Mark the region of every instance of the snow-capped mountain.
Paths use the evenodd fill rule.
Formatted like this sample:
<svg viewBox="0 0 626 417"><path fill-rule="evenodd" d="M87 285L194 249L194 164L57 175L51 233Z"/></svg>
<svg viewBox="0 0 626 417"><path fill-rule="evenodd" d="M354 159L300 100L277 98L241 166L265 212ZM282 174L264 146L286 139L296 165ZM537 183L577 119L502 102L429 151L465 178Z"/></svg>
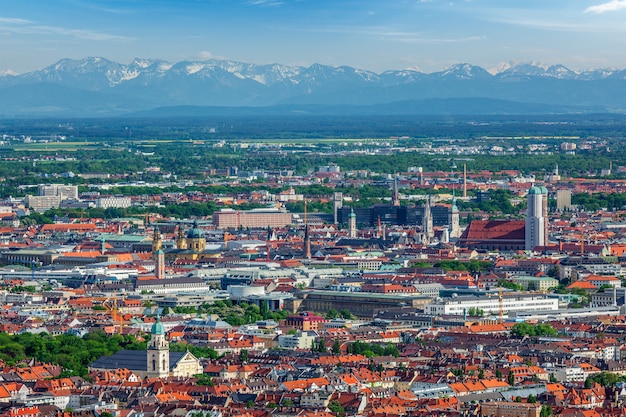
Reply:
<svg viewBox="0 0 626 417"><path fill-rule="evenodd" d="M11 73L0 74L0 117L67 114L74 116L112 115L146 111L159 107L188 106L249 106L253 107L313 105L334 106L334 111L343 106L370 106L368 111L375 113L378 106L411 112L411 106L397 107L389 104L434 100L472 100L522 103L525 112L536 103L538 109L552 108L556 111L621 111L626 109L626 71L606 69L577 72L560 65L547 66L535 63L505 63L490 71L467 63L454 65L444 70L428 74L412 69L386 71L380 74L347 66L335 67L316 64L307 67L276 64L259 65L226 60L184 61L173 63L161 60L136 58L128 64L121 64L97 56L78 60L64 59L43 69L19 75ZM481 111L478 104L471 111Z"/></svg>

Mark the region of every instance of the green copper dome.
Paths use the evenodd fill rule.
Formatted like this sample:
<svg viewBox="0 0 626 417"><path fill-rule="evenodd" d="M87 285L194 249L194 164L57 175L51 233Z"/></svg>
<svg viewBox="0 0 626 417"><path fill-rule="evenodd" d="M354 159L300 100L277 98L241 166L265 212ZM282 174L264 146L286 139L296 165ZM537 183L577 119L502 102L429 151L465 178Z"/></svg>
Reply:
<svg viewBox="0 0 626 417"><path fill-rule="evenodd" d="M535 186L531 187L528 193L529 194L533 195L536 194L548 194L548 191L546 187L544 186Z"/></svg>
<svg viewBox="0 0 626 417"><path fill-rule="evenodd" d="M199 228L197 222L194 222L193 227L187 234L187 238L192 239L197 239L204 238L205 236L204 232Z"/></svg>
<svg viewBox="0 0 626 417"><path fill-rule="evenodd" d="M151 332L152 335L163 335L165 334L165 330L163 325L160 320L160 316L157 316L157 318L156 322L152 325Z"/></svg>

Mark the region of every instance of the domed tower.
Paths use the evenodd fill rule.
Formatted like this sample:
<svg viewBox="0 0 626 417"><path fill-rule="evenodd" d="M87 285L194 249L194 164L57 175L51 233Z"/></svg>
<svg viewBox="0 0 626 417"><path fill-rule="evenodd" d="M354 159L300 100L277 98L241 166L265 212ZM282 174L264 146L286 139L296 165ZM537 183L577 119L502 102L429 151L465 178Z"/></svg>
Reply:
<svg viewBox="0 0 626 417"><path fill-rule="evenodd" d="M187 234L187 248L197 253L203 252L206 248L206 240L204 232L199 228L197 222L194 222L193 227Z"/></svg>
<svg viewBox="0 0 626 417"><path fill-rule="evenodd" d="M538 246L546 246L548 242L548 191L546 187L542 186L534 186L529 189L527 200L527 208L525 228L525 250L532 250Z"/></svg>
<svg viewBox="0 0 626 417"><path fill-rule="evenodd" d="M157 252L155 251L162 249L162 243L163 245L162 236L160 230L157 225L156 227L155 225L152 242L152 251L153 255Z"/></svg>
<svg viewBox="0 0 626 417"><path fill-rule="evenodd" d="M152 377L165 378L169 376L169 344L166 338L164 327L158 315L156 321L153 325L151 331L151 339L147 347L147 376Z"/></svg>
<svg viewBox="0 0 626 417"><path fill-rule="evenodd" d="M178 236L177 238L176 245L177 243L177 248L181 250L186 250L187 248L187 241L184 232L184 228L182 224L179 224Z"/></svg>

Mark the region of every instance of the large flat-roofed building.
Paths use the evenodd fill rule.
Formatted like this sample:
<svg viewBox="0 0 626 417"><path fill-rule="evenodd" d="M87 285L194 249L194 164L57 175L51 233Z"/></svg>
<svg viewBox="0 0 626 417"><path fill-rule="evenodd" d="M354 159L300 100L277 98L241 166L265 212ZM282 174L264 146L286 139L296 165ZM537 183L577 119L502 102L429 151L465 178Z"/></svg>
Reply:
<svg viewBox="0 0 626 417"><path fill-rule="evenodd" d="M372 318L377 311L387 309L401 307L409 307L415 309L422 309L424 305L432 300L431 298L419 295L387 294L314 290L309 290L299 294L292 300L285 300L285 306L288 310L291 306L292 311L315 311L323 314L333 309L339 310L346 309L359 318Z"/></svg>
<svg viewBox="0 0 626 417"><path fill-rule="evenodd" d="M564 190L556 190L556 206L557 210L561 211L566 210L571 210L572 206L571 200L572 194L571 190L562 189Z"/></svg>
<svg viewBox="0 0 626 417"><path fill-rule="evenodd" d="M212 219L213 224L218 228L224 229L233 228L265 228L270 227L280 228L285 227L293 223L292 214L284 211L269 209L255 209L247 211L237 211L229 209L222 210L213 214Z"/></svg>
<svg viewBox="0 0 626 417"><path fill-rule="evenodd" d="M559 285L559 281L555 278L544 276L539 277L531 276L519 276L512 279L514 283L521 285L527 290L546 291Z"/></svg>
<svg viewBox="0 0 626 417"><path fill-rule="evenodd" d="M38 196L58 196L62 199L78 199L78 186L73 185L53 184L46 185L40 184L38 187Z"/></svg>
<svg viewBox="0 0 626 417"><path fill-rule="evenodd" d="M200 278L192 277L182 277L180 278L162 279L136 280L135 289L138 293L144 291L148 293L161 294L165 294L188 293L193 292L197 293L210 292L212 289L211 284Z"/></svg>
<svg viewBox="0 0 626 417"><path fill-rule="evenodd" d="M34 265L51 265L60 255L58 252L45 249L21 249L14 251L5 251L0 254L0 260L4 263L9 264Z"/></svg>
<svg viewBox="0 0 626 417"><path fill-rule="evenodd" d="M475 296L457 297L427 304L424 307L425 313L433 315L463 315L472 308L481 310L486 314L498 314L501 307L504 314L508 314L509 312L526 311L558 310L558 299L554 298L550 298L543 294L529 293L516 293L512 294L504 294L501 303L498 296L487 296L479 297Z"/></svg>
<svg viewBox="0 0 626 417"><path fill-rule="evenodd" d="M63 200L78 200L78 187L73 185L53 184L45 185L41 183L38 187L38 196L27 195L25 199L25 204L33 210L41 212L54 208L58 208Z"/></svg>
<svg viewBox="0 0 626 417"><path fill-rule="evenodd" d="M59 207L61 202L61 196L39 196L27 195L24 201L26 206L32 210L40 212L44 212L50 209Z"/></svg>
<svg viewBox="0 0 626 417"><path fill-rule="evenodd" d="M130 197L118 196L102 196L97 198L95 203L97 208L127 208L131 207L132 201Z"/></svg>
<svg viewBox="0 0 626 417"><path fill-rule="evenodd" d="M482 416L499 417L539 417L542 408L541 404L537 403L506 402L503 401L496 401L492 402L486 402L481 404L480 415Z"/></svg>

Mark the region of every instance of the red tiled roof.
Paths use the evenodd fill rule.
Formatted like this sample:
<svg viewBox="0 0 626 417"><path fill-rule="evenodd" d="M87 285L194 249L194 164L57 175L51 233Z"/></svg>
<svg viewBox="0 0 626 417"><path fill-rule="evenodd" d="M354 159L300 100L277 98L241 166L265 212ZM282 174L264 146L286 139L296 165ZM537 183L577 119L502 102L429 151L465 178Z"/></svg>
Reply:
<svg viewBox="0 0 626 417"><path fill-rule="evenodd" d="M502 220L493 220L489 221L479 220L473 220L463 234L465 239L474 240L491 240L495 239L502 240L525 240L525 221L521 220L514 220L510 221Z"/></svg>

